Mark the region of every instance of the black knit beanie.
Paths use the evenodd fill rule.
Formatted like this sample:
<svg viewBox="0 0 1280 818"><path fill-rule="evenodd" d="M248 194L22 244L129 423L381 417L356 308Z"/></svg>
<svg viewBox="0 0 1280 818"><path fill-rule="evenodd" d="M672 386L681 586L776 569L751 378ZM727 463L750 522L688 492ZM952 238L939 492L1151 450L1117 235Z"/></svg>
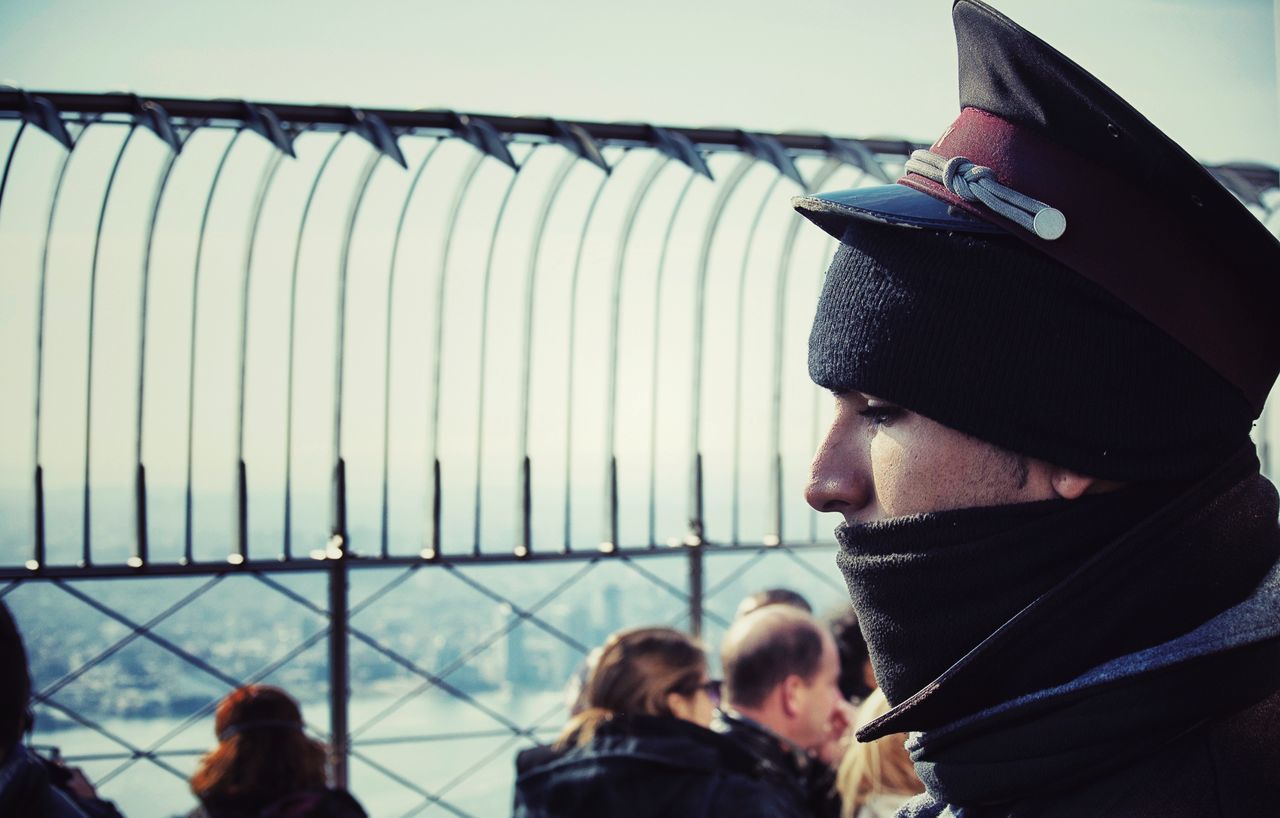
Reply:
<svg viewBox="0 0 1280 818"><path fill-rule="evenodd" d="M827 275L810 337L809 368L813 381L828 389L858 391L892 402L985 441L1096 477L1132 481L1198 476L1246 444L1254 415L1243 395L1192 353L1087 279L1011 237L980 237L860 222L847 229ZM1153 288L1159 286L1160 270L1149 271Z"/></svg>

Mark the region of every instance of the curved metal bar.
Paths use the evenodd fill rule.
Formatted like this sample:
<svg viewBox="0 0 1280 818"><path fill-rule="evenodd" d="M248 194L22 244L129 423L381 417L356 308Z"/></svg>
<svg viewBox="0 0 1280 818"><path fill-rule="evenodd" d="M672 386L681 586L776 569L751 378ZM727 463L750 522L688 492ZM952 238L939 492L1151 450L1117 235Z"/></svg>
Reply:
<svg viewBox="0 0 1280 818"><path fill-rule="evenodd" d="M669 156L658 154L638 185L631 201L624 221L614 270L610 322L609 368L605 435L606 457L605 461L609 482L608 501L605 519L605 534L602 540L602 550L611 551L618 547L618 507L616 441L616 408L617 410L621 296L626 256L640 208L659 175L671 160Z"/></svg>
<svg viewBox="0 0 1280 818"><path fill-rule="evenodd" d="M43 388L45 309L49 255L53 225L72 152L67 150L63 155L56 174L43 245L38 291L36 339L36 356L34 398L33 460L34 464L35 520L33 558L28 564L28 568L38 568L45 564L45 542L42 456L42 392ZM88 126L84 126L78 131L77 138L82 137Z"/></svg>
<svg viewBox="0 0 1280 818"><path fill-rule="evenodd" d="M330 544L331 549L345 550L349 539L346 509L345 464L342 454L342 403L344 387L345 342L347 287L351 246L355 228L362 205L378 162L386 154L376 151L370 155L360 175L355 197L352 201L340 254L336 315L334 413L334 437L333 458L334 466L333 517L330 534L338 541Z"/></svg>
<svg viewBox="0 0 1280 818"><path fill-rule="evenodd" d="M440 555L441 488L441 473L439 459L439 431L444 305L449 260L457 224L465 197L474 181L485 154L477 152L466 167L453 201L439 267L435 323L435 341L433 351L433 376L432 414L429 461L432 471L431 542L423 550L423 555L428 558L434 558Z"/></svg>
<svg viewBox="0 0 1280 818"><path fill-rule="evenodd" d="M287 154L277 150L271 153L264 167L251 212L241 290L236 434L237 446L237 506L236 555L241 562L248 560L248 501L247 468L245 460L245 422L247 363L247 344L251 273L257 236L267 197Z"/></svg>
<svg viewBox="0 0 1280 818"><path fill-rule="evenodd" d="M520 496L519 505L520 528L514 553L518 556L528 556L532 547L531 520L531 468L528 447L533 334L533 308L537 269L543 240L552 210L571 170L579 160L579 155L568 151L553 177L546 196L538 212L538 221L535 227L525 279L523 321L524 354L517 414L520 420L517 450L520 454L519 475Z"/></svg>
<svg viewBox="0 0 1280 818"><path fill-rule="evenodd" d="M512 191L520 178L520 165L512 165L513 171L500 202L493 227L483 275L481 305L479 381L478 386L476 456L476 481L474 497L473 540L473 554L478 556L481 552L481 506L483 475L483 456L486 380L488 352L488 340L489 298L493 259L497 241ZM540 145L533 145L525 158L525 162L529 161Z"/></svg>
<svg viewBox="0 0 1280 818"><path fill-rule="evenodd" d="M438 138L427 152L414 175L407 189L394 233L388 275L384 361L386 368L384 376L384 391L383 438L380 555L384 558L389 555L389 450L390 390L392 367L393 304L395 277L400 244L411 201L426 168L444 140Z"/></svg>
<svg viewBox="0 0 1280 818"><path fill-rule="evenodd" d="M566 350L567 366L565 449L564 539L561 553L570 553L572 528L571 507L572 488L573 394L575 367L574 351L576 336L576 323L579 275L587 235L597 207L604 190L610 181L618 177L615 173L602 178L590 202L583 223L571 276L570 291L570 307L568 319L568 341Z"/></svg>
<svg viewBox="0 0 1280 818"><path fill-rule="evenodd" d="M742 348L745 342L745 284L748 265L752 256L751 252L766 206L771 202L775 190L784 176L780 174L773 179L767 187L757 207L747 234L742 262L739 269L737 292L737 321L733 368L733 379L734 413L732 429L732 468L731 535L730 544L739 545L741 433L743 397L741 391Z"/></svg>
<svg viewBox="0 0 1280 818"><path fill-rule="evenodd" d="M311 208L320 183L329 164L337 149L349 133L345 131L333 141L317 169L303 207L296 240L291 276L287 355L286 442L283 555L285 560L292 558L292 527L291 522L293 429L294 368L295 332L297 295L297 282L302 244Z"/></svg>
<svg viewBox="0 0 1280 818"><path fill-rule="evenodd" d="M103 227L107 208L122 159L136 131L136 123L130 125L113 162L108 178L99 212L94 241L90 271L86 354L87 358L86 387L84 474L82 506L82 551L81 564L87 566L92 564L91 544L91 491L90 484L92 411L94 363L94 345L96 306L97 276Z"/></svg>
<svg viewBox="0 0 1280 818"><path fill-rule="evenodd" d="M672 207L663 238L655 280L655 290L653 316L653 348L651 360L650 452L649 473L648 546L653 549L657 546L655 534L656 518L656 470L659 354L662 293L667 255L677 218L687 194L699 173L692 168Z"/></svg>
<svg viewBox="0 0 1280 818"><path fill-rule="evenodd" d="M872 152L865 147L860 141L837 138L828 136L825 140L827 144L827 151L830 159L852 166L860 170L863 175L870 175L882 184L890 184L894 181L885 171L883 167ZM816 183L811 183L808 190L818 190L821 186Z"/></svg>
<svg viewBox="0 0 1280 818"><path fill-rule="evenodd" d="M180 150L170 150L156 183L155 193L151 197L151 218L147 222L147 235L142 260L142 279L138 289L138 365L137 416L133 439L134 450L133 503L133 556L127 560L129 567L140 568L146 564L148 556L147 531L147 470L142 461L142 423L145 401L147 347L147 311L151 277L151 257L155 242L156 225L160 218L160 205L179 155ZM192 125L187 135L188 139L201 125ZM169 136L177 140L174 132L169 128ZM174 147L174 142L168 142L170 147Z"/></svg>
<svg viewBox="0 0 1280 818"><path fill-rule="evenodd" d="M228 142L221 155L210 184L203 210L197 241L192 284L190 322L191 326L189 348L186 465L184 519L184 563L193 562L193 492L192 488L193 466L195 366L198 325L198 291L205 239L212 202L230 154L244 131L238 129Z"/></svg>
<svg viewBox="0 0 1280 818"><path fill-rule="evenodd" d="M781 414L783 355L782 349L785 337L787 297L787 286L793 253L799 229L805 220L796 213L787 228L781 248L774 300L775 309L772 372L772 386L770 428L770 439L772 443L773 461L770 468L772 504L771 531L765 535L764 545L777 545L782 541L783 527L783 497L781 431ZM833 158L824 163L809 185L811 190L821 189L844 162Z"/></svg>
<svg viewBox="0 0 1280 818"><path fill-rule="evenodd" d="M691 408L691 429L692 455L691 468L693 487L690 498L689 531L688 544L699 545L705 540L705 522L703 514L703 493L701 489L702 472L700 430L701 406L701 383L703 356L703 337L705 321L705 290L712 243L728 200L741 182L752 165L758 160L753 156L745 155L727 178L713 205L703 240L695 296Z"/></svg>
<svg viewBox="0 0 1280 818"><path fill-rule="evenodd" d="M23 119L20 123L7 153L2 174L0 174L0 212L2 212L4 199L4 195L7 185L9 174L16 151L26 130L27 120ZM39 481L38 475L36 480Z"/></svg>
<svg viewBox="0 0 1280 818"><path fill-rule="evenodd" d="M6 157L2 174L0 174L0 207L2 207L9 174L16 151L21 139L25 132L27 121L22 120L16 132Z"/></svg>
<svg viewBox="0 0 1280 818"><path fill-rule="evenodd" d="M153 194L146 237L139 296L139 336L135 428L135 524L134 551L130 563L132 567L141 567L148 559L147 497L143 459L144 405L145 371L147 332L147 318L149 306L149 283L155 233L163 197L174 167L180 154L169 151Z"/></svg>

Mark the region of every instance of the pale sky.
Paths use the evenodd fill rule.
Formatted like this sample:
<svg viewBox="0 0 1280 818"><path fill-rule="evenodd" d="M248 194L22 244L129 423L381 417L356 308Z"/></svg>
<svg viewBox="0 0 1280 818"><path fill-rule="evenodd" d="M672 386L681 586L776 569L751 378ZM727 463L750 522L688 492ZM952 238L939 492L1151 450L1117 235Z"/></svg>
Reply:
<svg viewBox="0 0 1280 818"><path fill-rule="evenodd" d="M785 4L746 0L649 0L643 3L491 2L224 0L214 3L185 0L0 0L0 78L30 89L94 91L129 90L143 94L351 104L372 107L448 107L467 111L609 120L644 120L673 125L731 125L761 130L815 129L850 136L893 135L930 141L956 114L955 50L947 4L941 0L794 0ZM996 0L996 6L1099 76L1203 161L1246 159L1280 162L1280 107L1277 102L1276 17L1273 0Z"/></svg>

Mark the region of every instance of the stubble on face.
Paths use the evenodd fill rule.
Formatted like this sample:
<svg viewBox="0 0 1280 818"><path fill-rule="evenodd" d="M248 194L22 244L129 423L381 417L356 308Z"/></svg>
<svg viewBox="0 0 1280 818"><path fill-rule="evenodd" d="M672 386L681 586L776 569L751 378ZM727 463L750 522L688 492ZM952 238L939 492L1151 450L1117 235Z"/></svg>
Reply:
<svg viewBox="0 0 1280 818"><path fill-rule="evenodd" d="M998 506L1044 498L1038 486L1031 486L1031 464L1029 458L949 428L918 414L907 413L892 425L876 431L871 444L871 464L878 517L888 518L974 507Z"/></svg>

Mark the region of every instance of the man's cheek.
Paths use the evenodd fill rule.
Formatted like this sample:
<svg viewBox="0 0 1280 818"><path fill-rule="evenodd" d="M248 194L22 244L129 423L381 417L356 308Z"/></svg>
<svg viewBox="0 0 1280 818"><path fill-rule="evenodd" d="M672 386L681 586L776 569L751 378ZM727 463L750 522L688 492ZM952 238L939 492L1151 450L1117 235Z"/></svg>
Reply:
<svg viewBox="0 0 1280 818"><path fill-rule="evenodd" d="M873 442L870 453L871 477L874 494L874 501L884 514L892 515L891 508L894 504L897 482L897 464L889 451Z"/></svg>
<svg viewBox="0 0 1280 818"><path fill-rule="evenodd" d="M931 509L920 507L930 502L933 471L923 454L910 445L910 441L881 434L872 442L872 458L874 479L877 499L884 514L890 517L903 516Z"/></svg>

